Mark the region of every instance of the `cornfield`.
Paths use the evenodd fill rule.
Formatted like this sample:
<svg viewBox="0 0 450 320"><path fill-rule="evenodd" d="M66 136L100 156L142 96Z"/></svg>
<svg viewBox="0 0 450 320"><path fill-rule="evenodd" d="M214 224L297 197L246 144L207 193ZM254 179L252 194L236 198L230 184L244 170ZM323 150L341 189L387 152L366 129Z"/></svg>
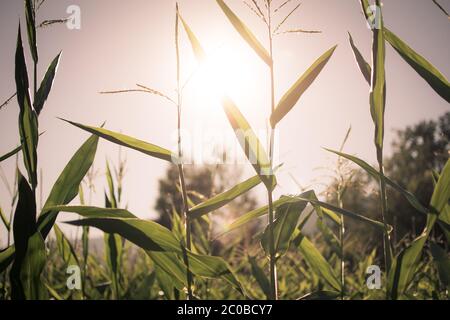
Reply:
<svg viewBox="0 0 450 320"><path fill-rule="evenodd" d="M425 58L387 27L383 18L381 1L355 0L360 6L361 24L370 23L372 36L371 58L364 57L350 33L347 44L331 44L309 66L277 101L275 93L282 87L276 70L284 61L275 59L276 39L286 35L317 37L322 31L285 27L302 3L296 0L252 0L243 2L263 27L266 38L262 41L254 34L250 25L241 19L233 1L215 0L228 32L238 35L242 46L253 51L270 81L265 89L268 93L267 110L259 109L267 121L267 141L262 141L235 101L227 93L216 94L223 110L223 121L229 124L235 135L235 140L254 171L252 176L231 187L207 196L188 185L187 178L192 166L186 165L183 135L186 105L184 97L190 89L190 75L186 79L182 56L193 53L199 69L210 60L203 42L178 3L174 8L174 74L168 76L174 79L175 94L168 94L139 83L134 88L103 90L101 94L114 96L133 92L154 96L175 109L176 148L171 150L108 128L108 124L92 125L79 123L72 119L59 119L65 124L90 135L69 160L41 205L42 199L38 144L46 129L38 125L57 80L58 66L65 62L60 51L49 64L41 80L38 73L45 62L39 59L39 34L54 25L66 23L67 19L38 20L41 6L51 5L44 0L24 0L25 21L19 21L14 62L16 92L7 99L0 109L18 107L18 146L0 157L1 163L15 160L16 173L11 188L12 198L8 214L0 208L3 237L8 243L0 252L0 297L4 300L95 300L106 299L229 300L285 300L448 299L450 288L450 163L447 152L441 171L429 173L434 187L430 199L427 203L385 173L385 139L386 91L387 47L391 47L406 64L428 84L423 87L450 103L450 85L446 77ZM337 161L338 182L334 196L337 201L326 201L313 186L275 199L274 192L278 186L277 173L284 168L275 156L277 145L276 133L293 108L300 108L303 96L326 71L337 49L351 56L362 75L361 80L367 82L367 112L373 120L373 141L377 162L376 166L344 150L351 133L349 129L340 148L323 150ZM94 207L90 195L95 187L95 170L93 166L100 140L119 146L121 151L138 152L176 167L177 179L173 186L181 200L181 211L172 205L169 227L131 213L124 198L123 180L126 175L126 160L120 155L118 163L106 160L104 202ZM379 209L374 218L365 212L356 212L347 207L344 198L350 176L343 168L347 165L365 172L376 185ZM404 241L395 240L396 218L388 208L388 190L397 193L427 220L414 238ZM258 186L263 187L265 204L248 212L237 212L237 218L215 235L211 233L215 219L235 201L245 196ZM363 226L380 236L381 245L357 251L347 239L353 228L345 228L349 222ZM102 254L92 250L93 237L89 235L93 228L103 231ZM379 286L369 285L368 271L379 265ZM69 224L77 230L75 239L67 236L61 226ZM314 220L318 231L312 235L304 230ZM443 5L431 0L430 4L448 17ZM68 212L80 217L70 222L64 218ZM213 83L222 76L218 74L208 80ZM152 110L154 120L159 121L157 112ZM183 40L192 50L186 53ZM335 134L322 127L324 134Z"/></svg>

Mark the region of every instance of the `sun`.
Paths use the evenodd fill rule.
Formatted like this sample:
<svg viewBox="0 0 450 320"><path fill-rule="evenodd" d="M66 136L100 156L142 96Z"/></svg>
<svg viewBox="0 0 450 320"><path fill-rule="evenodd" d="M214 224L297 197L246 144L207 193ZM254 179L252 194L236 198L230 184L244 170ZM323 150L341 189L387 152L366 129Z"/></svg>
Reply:
<svg viewBox="0 0 450 320"><path fill-rule="evenodd" d="M200 64L192 79L193 81L194 90L210 99L220 100L221 97L225 95L234 98L239 99L246 91L252 78L252 64L247 62L244 56L238 54L235 50L227 49L221 47L208 54L206 60Z"/></svg>

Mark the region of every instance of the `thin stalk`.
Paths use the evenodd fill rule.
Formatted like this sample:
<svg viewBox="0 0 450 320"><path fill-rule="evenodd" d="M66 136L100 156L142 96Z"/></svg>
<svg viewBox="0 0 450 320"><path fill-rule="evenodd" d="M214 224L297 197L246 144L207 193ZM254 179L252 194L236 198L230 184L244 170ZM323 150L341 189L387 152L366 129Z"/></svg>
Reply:
<svg viewBox="0 0 450 320"><path fill-rule="evenodd" d="M391 241L387 221L387 207L386 186L385 181L381 177L384 176L384 169L383 164L382 157L379 157L378 161L379 165L379 171L381 176L379 181L380 189L380 194L381 210L382 220L384 227L384 234L383 241L385 260L385 268L386 272L389 272L392 261L393 255L393 250Z"/></svg>
<svg viewBox="0 0 450 320"><path fill-rule="evenodd" d="M344 248L344 240L345 230L344 217L341 213L340 218L341 225L339 231L340 249L341 261L340 266L341 288L341 300L344 300L345 290L345 269ZM338 204L340 208L343 208L342 190L339 186L338 195Z"/></svg>
<svg viewBox="0 0 450 320"><path fill-rule="evenodd" d="M186 233L186 249L190 251L191 249L191 227L189 217L189 210L187 196L187 192L182 161L183 152L182 151L181 137L182 101L181 93L180 72L180 63L179 40L179 25L178 2L176 5L175 34L176 60L177 84L177 118L178 152L179 162L178 167L180 183L182 193L183 203L184 225ZM187 253L185 258L187 267L188 301L193 299L192 287L193 277L189 269L187 258Z"/></svg>
<svg viewBox="0 0 450 320"><path fill-rule="evenodd" d="M270 268L271 300L278 300L278 291L277 270L276 266L273 229L274 220L273 197L272 189L268 189L268 200L269 210L268 215L269 237L269 250ZM272 33L271 14L270 1L267 2L268 18L268 24L269 42L271 62L270 69L271 100L271 114L275 109L275 92L274 75L273 52L273 40ZM270 127L270 135L269 156L270 166L272 169L273 163L274 135L275 128Z"/></svg>

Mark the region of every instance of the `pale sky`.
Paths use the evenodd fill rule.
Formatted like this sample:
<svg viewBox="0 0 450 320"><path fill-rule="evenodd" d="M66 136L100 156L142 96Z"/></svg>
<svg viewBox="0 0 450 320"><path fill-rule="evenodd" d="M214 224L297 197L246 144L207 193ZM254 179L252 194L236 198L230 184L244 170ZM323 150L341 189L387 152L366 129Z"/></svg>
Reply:
<svg viewBox="0 0 450 320"><path fill-rule="evenodd" d="M57 119L61 117L84 124L99 125L106 120L106 128L124 133L173 150L176 121L176 108L159 97L136 93L119 95L100 95L98 91L131 88L138 82L175 97L174 1L170 0L68 0L47 0L38 14L37 21L67 17L66 8L75 4L81 8L81 30L69 30L64 24L40 29L37 37L40 57L39 78L59 51L63 52L53 89L39 119L40 131L45 131L39 142L39 167L43 169L43 191L45 199L58 175L88 134ZM285 28L321 30L322 34L282 35L275 42L276 95L277 101L315 59L332 46L338 44L336 52L315 82L279 126L279 154L284 166L278 177L280 185L275 195L298 191L289 174L305 186L325 173L320 167L334 164L335 159L320 147L338 148L349 126L354 128L345 150L373 163L375 159L373 140L373 124L370 116L368 86L356 65L348 41L347 31L351 32L357 45L370 62L371 32L364 21L358 0L305 0L297 13L291 17ZM270 106L268 68L239 36L214 0L179 0L180 11L208 53L220 61L214 70L224 73L222 85L230 94L256 131L264 132ZM450 73L449 57L450 51L450 22L431 1L411 0L386 0L383 6L385 23L389 28L432 63L447 77ZM425 120L434 119L449 110L449 105L434 92L387 44L387 60L386 153L394 135L394 130ZM128 161L123 194L131 212L143 218L155 217L154 207L157 194L158 179L164 175L167 164L131 150L126 152ZM219 104L215 103L213 87L197 79L186 87L184 128L189 132L223 133L230 129ZM0 100L4 100L15 91L14 74L14 57L19 19L24 27L23 1L2 0L0 6ZM19 141L17 124L18 106L15 99L0 111L0 155L10 151ZM238 0L227 0L228 4L246 23L267 48L266 27ZM106 157L116 162L119 148L101 139L94 165L103 172ZM195 62L187 37L181 32L182 76L185 80L194 68ZM103 206L104 175L97 178L97 192L92 205ZM0 189L0 206L9 213L10 196L2 183ZM10 182L13 178L14 159L0 164ZM254 174L250 166L246 165L245 178ZM443 6L450 10L450 0L440 0ZM208 141L194 143L207 149ZM31 71L31 58L27 55L28 67ZM26 30L22 27L22 35L26 40ZM263 194L263 186L258 186L258 192ZM72 235L73 229L65 229Z"/></svg>

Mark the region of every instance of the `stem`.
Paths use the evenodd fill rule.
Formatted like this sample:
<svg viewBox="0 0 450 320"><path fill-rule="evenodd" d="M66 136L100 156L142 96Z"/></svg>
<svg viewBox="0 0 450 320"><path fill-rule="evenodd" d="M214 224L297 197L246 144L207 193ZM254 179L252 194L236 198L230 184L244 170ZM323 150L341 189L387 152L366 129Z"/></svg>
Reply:
<svg viewBox="0 0 450 320"><path fill-rule="evenodd" d="M272 189L267 188L268 196L269 210L268 214L269 236L269 252L270 268L271 300L278 300L278 293L277 270L276 266L273 229L274 219L273 200L273 196ZM271 95L271 114L275 108L275 94L274 75L273 52L273 43L271 21L271 16L270 3L269 1L267 6L268 14L268 25L269 41L271 62L270 69ZM269 156L270 166L272 169L273 163L274 135L274 127L270 126L270 133Z"/></svg>
<svg viewBox="0 0 450 320"><path fill-rule="evenodd" d="M176 57L177 88L177 116L178 154L180 163L178 165L179 176L182 194L183 202L183 210L186 235L186 251L191 250L191 229L189 217L189 210L187 198L187 192L182 161L181 131L182 101L181 93L180 76L180 65L179 42L179 24L178 3L176 3L175 35ZM192 286L193 278L192 274L189 269L188 257L186 252L185 260L187 268L187 277L188 293L187 300L193 300Z"/></svg>
<svg viewBox="0 0 450 320"><path fill-rule="evenodd" d="M385 259L385 268L386 272L389 272L392 260L393 255L393 251L392 244L390 238L387 221L387 207L386 186L385 182L383 178L384 174L384 170L382 156L382 151L380 151L378 156L379 170L380 174L381 174L379 183L380 185L380 192L381 210L382 220L384 227L384 232L383 243Z"/></svg>
<svg viewBox="0 0 450 320"><path fill-rule="evenodd" d="M344 248L344 240L345 230L344 217L341 213L340 217L341 221L341 224L339 232L340 248L341 262L340 266L341 286L341 300L344 300L345 290L345 269ZM341 190L339 190L338 193L338 204L340 208L343 208L343 203Z"/></svg>

